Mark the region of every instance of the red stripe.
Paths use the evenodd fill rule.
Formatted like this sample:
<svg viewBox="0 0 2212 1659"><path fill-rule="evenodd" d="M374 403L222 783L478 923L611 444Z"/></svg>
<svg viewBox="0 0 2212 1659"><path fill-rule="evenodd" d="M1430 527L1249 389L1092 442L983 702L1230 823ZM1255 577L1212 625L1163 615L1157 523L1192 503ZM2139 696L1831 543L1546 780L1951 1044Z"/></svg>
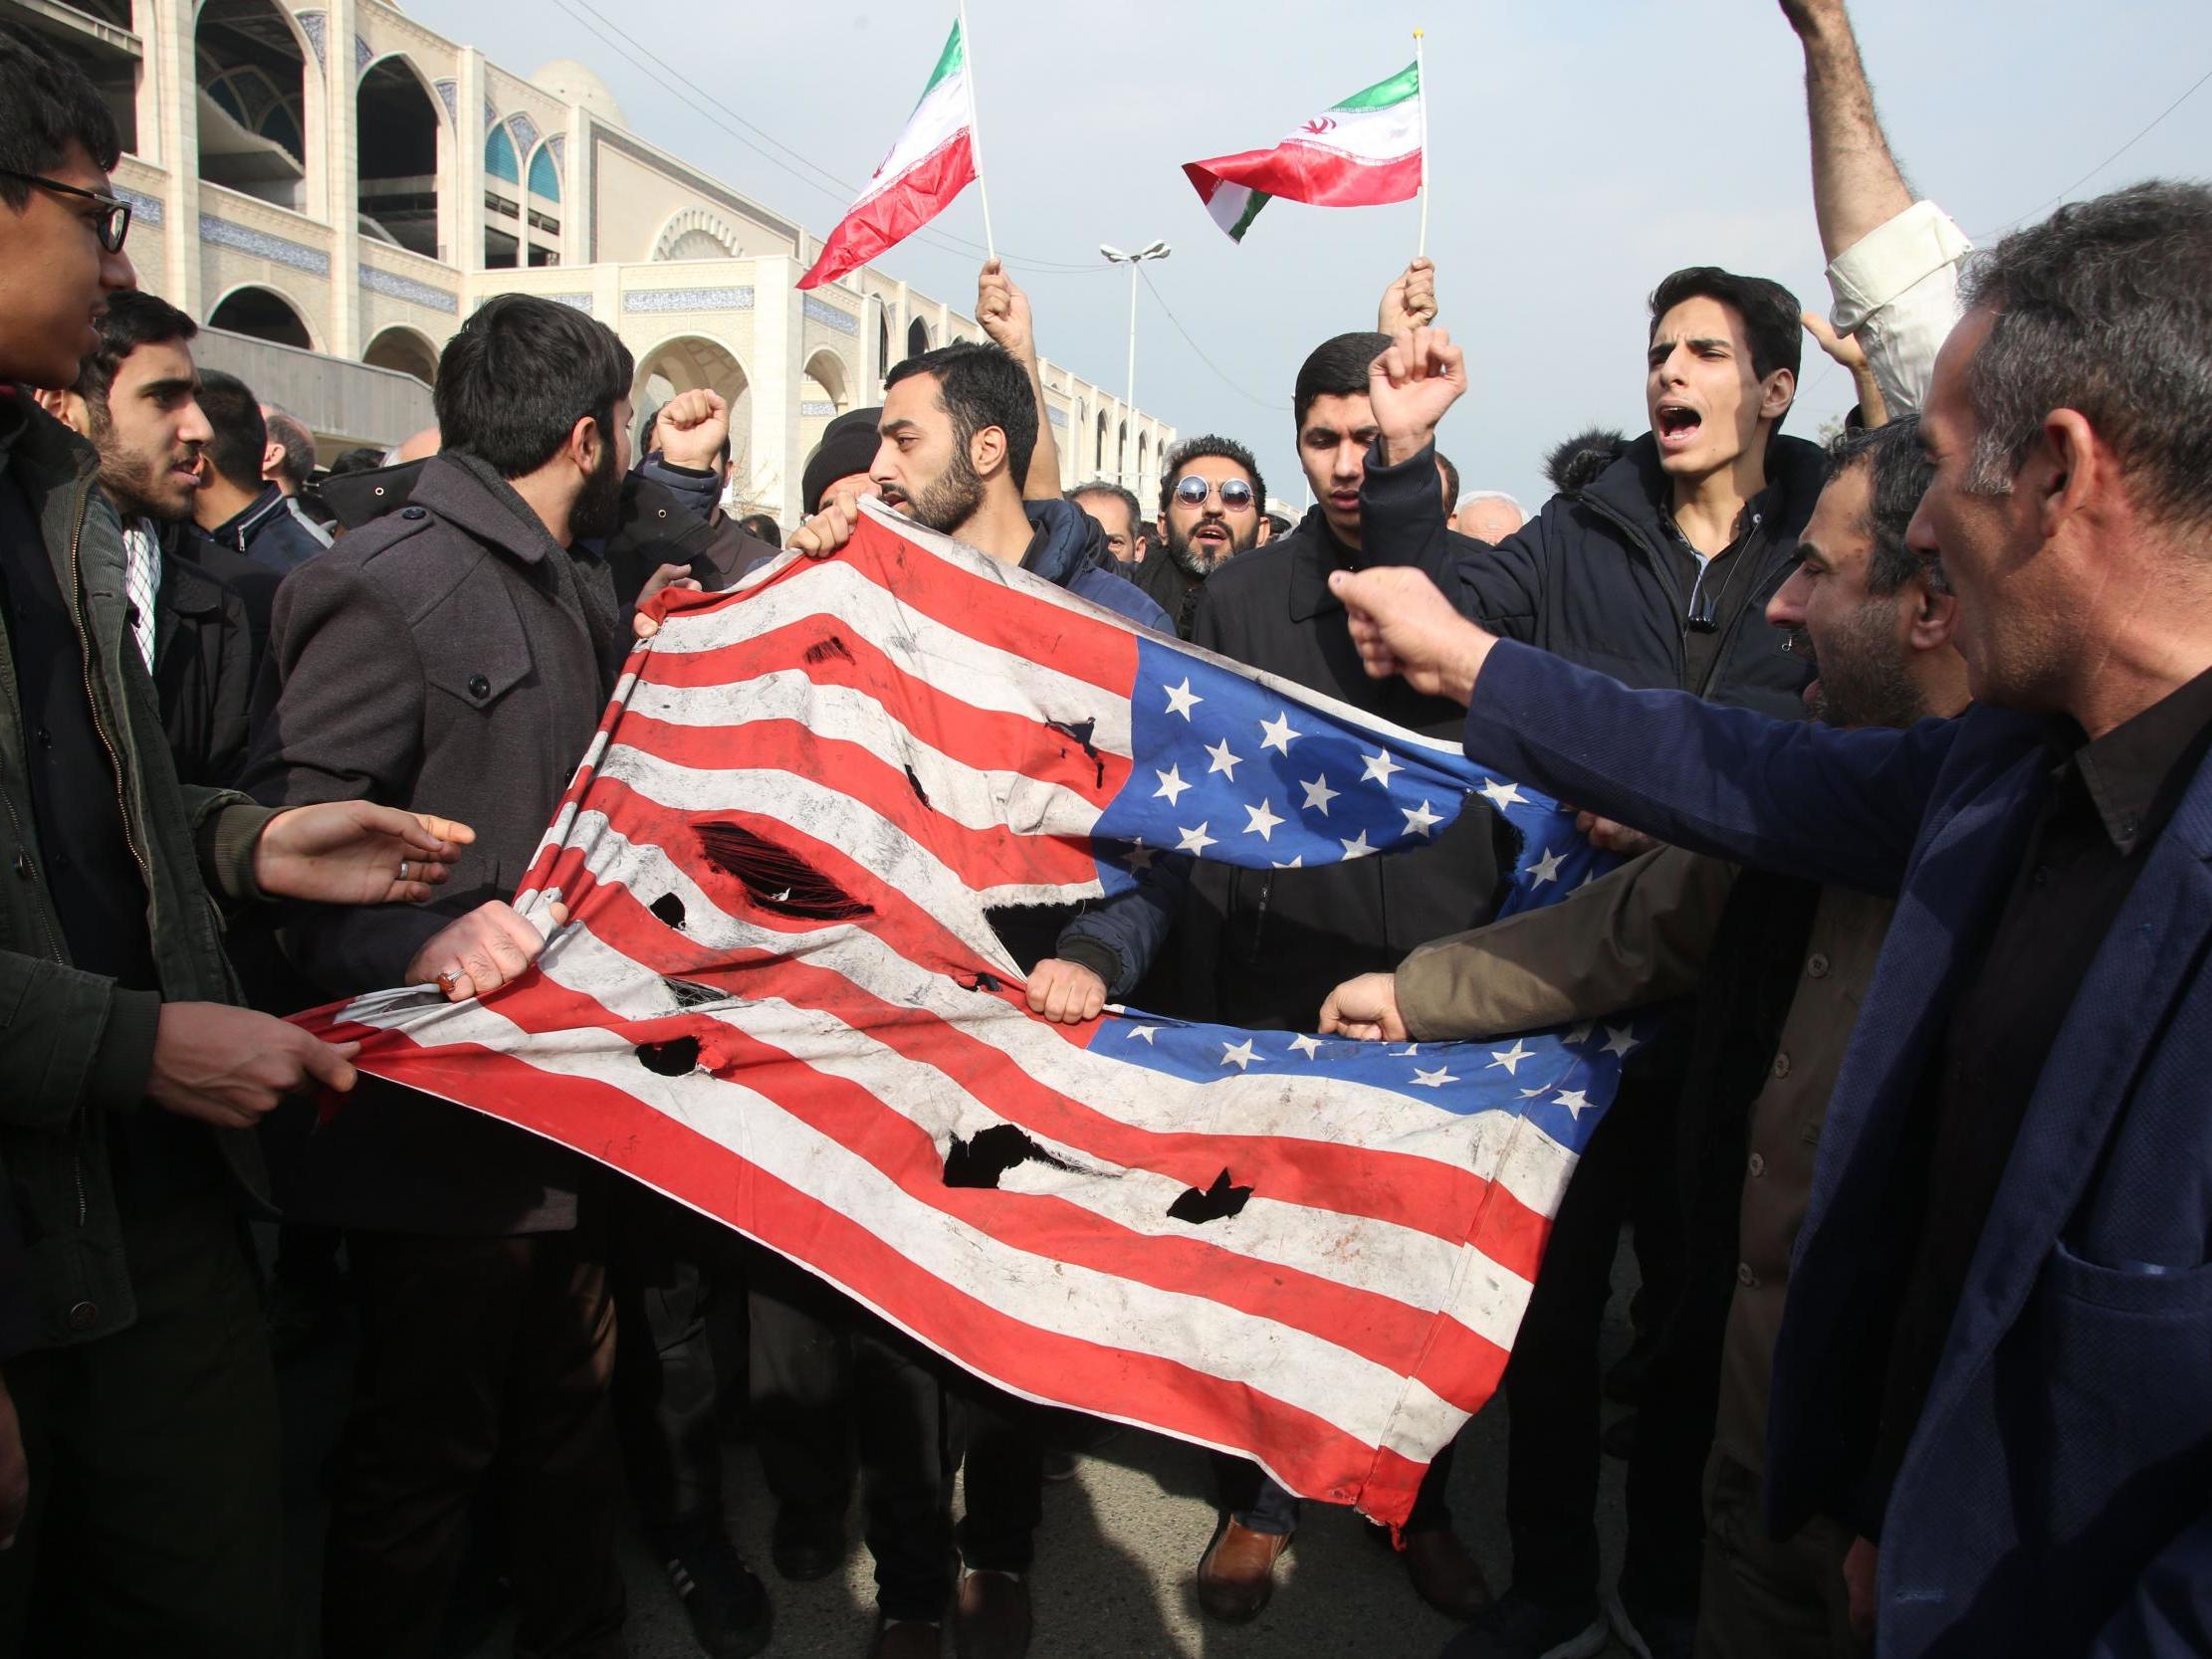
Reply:
<svg viewBox="0 0 2212 1659"><path fill-rule="evenodd" d="M479 1049L418 1050L406 1047L379 1068L379 1075L463 1104L499 1102L498 1116L567 1144L597 1147L593 1155L738 1228L859 1295L890 1319L972 1370L1023 1393L1083 1410L1147 1423L1171 1434L1256 1454L1296 1493L1326 1501L1358 1504L1379 1520L1397 1524L1409 1514L1420 1467L1347 1435L1326 1420L1252 1388L1164 1358L1045 1331L1012 1318L908 1260L891 1242L618 1089L587 1080L552 1078L518 1061Z"/></svg>
<svg viewBox="0 0 2212 1659"><path fill-rule="evenodd" d="M891 186L855 207L833 228L813 266L796 282L802 291L836 280L891 248L943 211L976 176L970 133L964 129L906 172Z"/></svg>
<svg viewBox="0 0 2212 1659"><path fill-rule="evenodd" d="M853 635L834 617L818 615L798 619L751 640L702 652L657 657L646 685L688 690L735 686L771 673L799 671L816 685L849 689L874 699L897 725L948 756L978 770L1017 770L1076 791L1103 808L1113 798L1132 768L1128 756L1101 752L1095 758L1070 739L1030 716L981 709L907 672L870 641ZM698 729L701 741L713 736L710 727Z"/></svg>

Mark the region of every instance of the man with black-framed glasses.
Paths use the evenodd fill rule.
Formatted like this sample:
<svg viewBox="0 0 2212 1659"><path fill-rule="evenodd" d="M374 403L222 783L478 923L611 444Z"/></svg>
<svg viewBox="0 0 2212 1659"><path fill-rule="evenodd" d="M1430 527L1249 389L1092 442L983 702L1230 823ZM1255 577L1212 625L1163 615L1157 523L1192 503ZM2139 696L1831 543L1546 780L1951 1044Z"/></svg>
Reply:
<svg viewBox="0 0 2212 1659"><path fill-rule="evenodd" d="M1162 478L1158 525L1164 544L1161 552L1124 572L1164 609L1184 639L1190 638L1196 608L1206 580L1222 562L1256 545L1266 498L1257 462L1245 447L1228 438L1207 433L1187 440L1170 453Z"/></svg>

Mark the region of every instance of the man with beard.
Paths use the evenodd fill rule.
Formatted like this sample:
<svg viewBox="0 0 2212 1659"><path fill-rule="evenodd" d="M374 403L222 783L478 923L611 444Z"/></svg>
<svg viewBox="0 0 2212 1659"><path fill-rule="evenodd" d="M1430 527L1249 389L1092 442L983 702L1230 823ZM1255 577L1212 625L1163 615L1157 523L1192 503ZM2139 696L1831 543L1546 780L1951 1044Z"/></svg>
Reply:
<svg viewBox="0 0 2212 1659"><path fill-rule="evenodd" d="M506 902L592 735L628 642L605 565L586 545L616 527L626 460L632 357L606 325L548 299L507 294L487 301L444 347L434 392L443 450L423 464L407 506L358 529L286 580L270 644L276 699L257 735L247 786L265 802L445 799L467 805L479 830L438 904L377 915L304 909L287 932L291 954L319 994L334 998L396 985L436 983L454 1001L489 993L527 969L544 940ZM382 1083L311 1135L281 1200L292 1218L345 1228L365 1331L352 1411L332 1465L332 1510L324 1566L323 1647L333 1659L426 1651L436 1636L475 1499L488 1488L512 1572L520 1651L619 1654L625 1595L614 1554L621 1488L607 1414L614 1332L596 1191L585 1159L512 1127ZM766 1597L749 1578L760 1640L767 1637Z"/></svg>
<svg viewBox="0 0 2212 1659"><path fill-rule="evenodd" d="M1759 872L1667 846L1642 856L1559 905L1422 947L1395 971L1349 979L1323 1005L1321 1030L1388 1042L1472 1039L1593 1020L1692 992L1698 997L1684 1110L1695 1115L1685 1294L1664 1337L1672 1361L1656 1374L1678 1378L1695 1403L1675 1419L1715 1422L1714 1432L1662 1450L1672 1463L1702 1467L1704 1550L1695 1651L1712 1659L1851 1659L1862 1650L1850 1629L1843 1567L1851 1537L1835 1523L1817 1519L1783 1541L1769 1539L1761 1512L1767 1389L1795 1238L1809 1206L1815 1150L1843 1055L1895 900ZM1901 728L1966 707L1964 665L1951 641L1956 605L1938 568L1914 555L1904 536L1930 476L1911 418L1883 430L1842 438L1830 449L1830 477L1802 539L1803 561L1769 604L1766 617L1819 669L1805 696L1817 722L1836 726ZM1469 1633L1452 1653L1491 1654L1485 1636ZM1643 1446L1631 1481L1653 1481ZM1686 1469L1659 1479L1686 1485Z"/></svg>
<svg viewBox="0 0 2212 1659"><path fill-rule="evenodd" d="M967 1512L954 1538L945 1531L962 1422L948 1416L941 1367L907 1339L847 1301L810 1287L790 1268L755 1284L754 1359L779 1368L754 1378L757 1438L779 1502L776 1539L831 1538L842 1514L845 1455L841 1423L821 1406L820 1370L848 1375L880 1608L871 1659L926 1659L941 1652L952 1544L959 1548L958 1646L965 1659L1018 1659L1030 1645L1032 1615L1025 1581L1040 1517L1043 1449L1059 1418L969 1378L951 1379L965 1423ZM960 342L908 359L889 374L870 479L885 504L915 520L1158 631L1169 625L1159 607L1108 567L1100 525L1068 500L1022 500L1041 421L1032 383L1015 356L999 346ZM1000 913L994 921L1010 953L1025 966L1030 1009L1062 1023L1086 1022L1137 983L1166 937L1182 899L1182 873L1166 860L1137 889L1074 916L1050 909ZM849 536L857 509L852 494L836 490L788 544L812 557L830 556ZM764 1343L763 1319L774 1321L774 1339ZM819 1508L807 1517L808 1482Z"/></svg>
<svg viewBox="0 0 2212 1659"><path fill-rule="evenodd" d="M179 530L190 522L210 428L196 399L196 374L188 343L198 330L188 316L155 297L133 290L116 294L97 325L101 347L85 359L73 388L39 394L42 405L95 445L101 455L100 483L122 518L127 586L136 643L155 684L165 731L180 782L215 785L231 782L244 758L255 659L248 603L226 583L178 554Z"/></svg>
<svg viewBox="0 0 2212 1659"><path fill-rule="evenodd" d="M1211 433L1187 440L1170 453L1163 473L1158 527L1164 544L1161 551L1130 570L1130 580L1149 594L1175 622L1179 635L1189 640L1196 608L1207 577L1225 560L1257 545L1265 494L1257 462L1242 445Z"/></svg>
<svg viewBox="0 0 2212 1659"><path fill-rule="evenodd" d="M1254 1029L1306 1031L1322 999L1352 963L1381 969L1396 963L1443 919L1470 928L1488 917L1496 883L1490 812L1480 804L1460 814L1427 849L1320 869L1261 872L1204 863L1193 874L1171 1013ZM1378 429L1370 397L1370 365L1391 341L1381 333L1337 335L1315 349L1297 373L1292 407L1300 461L1317 504L1291 533L1226 561L1205 581L1190 634L1193 642L1431 735L1451 736L1459 725L1456 706L1368 680L1360 671L1342 610L1324 585L1330 570L1357 567L1365 560L1360 485ZM1271 1596L1274 1565L1297 1528L1297 1501L1247 1461L1219 1457L1215 1468L1225 1514L1198 1568L1199 1602L1210 1615L1232 1622L1256 1618ZM1488 1598L1475 1562L1453 1532L1445 1498L1451 1459L1448 1447L1424 1481L1405 1533L1405 1561L1416 1593L1447 1613L1464 1618ZM1434 464L1425 462L1429 508L1440 515L1443 488Z"/></svg>

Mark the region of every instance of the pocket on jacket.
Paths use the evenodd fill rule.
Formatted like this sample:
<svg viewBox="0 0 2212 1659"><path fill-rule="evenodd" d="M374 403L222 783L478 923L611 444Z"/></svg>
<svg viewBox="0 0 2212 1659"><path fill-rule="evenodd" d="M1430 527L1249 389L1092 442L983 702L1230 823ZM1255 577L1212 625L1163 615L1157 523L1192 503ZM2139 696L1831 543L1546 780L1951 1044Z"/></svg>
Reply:
<svg viewBox="0 0 2212 1659"><path fill-rule="evenodd" d="M507 594L493 593L488 603L448 603L419 623L416 642L428 684L463 707L487 712L533 673L533 659L523 627Z"/></svg>
<svg viewBox="0 0 2212 1659"><path fill-rule="evenodd" d="M2153 1318L2212 1318L2212 1263L2178 1269L2143 1266L2107 1266L2083 1258L2061 1242L2055 1244L2045 1272L2048 1286L2058 1297L2126 1315Z"/></svg>

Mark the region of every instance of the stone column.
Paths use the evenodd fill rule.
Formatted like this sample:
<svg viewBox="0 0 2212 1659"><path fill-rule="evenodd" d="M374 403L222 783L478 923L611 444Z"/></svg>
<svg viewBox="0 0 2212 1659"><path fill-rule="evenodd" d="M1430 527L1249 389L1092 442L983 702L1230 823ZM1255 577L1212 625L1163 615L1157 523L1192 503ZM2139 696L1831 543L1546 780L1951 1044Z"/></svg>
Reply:
<svg viewBox="0 0 2212 1659"><path fill-rule="evenodd" d="M361 293L359 280L358 82L355 54L358 13L356 0L330 0L324 55L328 164L324 172L327 183L327 216L332 229L332 314L328 319L327 346L331 355L358 361L364 342L361 337Z"/></svg>
<svg viewBox="0 0 2212 1659"><path fill-rule="evenodd" d="M484 120L485 61L479 49L464 45L456 54L456 111L454 123L456 156L450 182L458 208L454 218L456 246L449 252L449 262L465 273L483 269L485 245L485 187L482 162L487 134Z"/></svg>
<svg viewBox="0 0 2212 1659"><path fill-rule="evenodd" d="M763 508L782 521L794 521L800 507L800 486L805 457L799 438L803 359L802 311L794 284L804 270L793 260L774 255L752 262L755 297L753 356L747 367L753 410L752 469L764 488Z"/></svg>
<svg viewBox="0 0 2212 1659"><path fill-rule="evenodd" d="M156 285L162 297L196 318L205 319L199 228L200 202L197 138L197 79L194 45L195 10L191 0L142 0L136 14L146 59L146 77L156 87L153 128L168 177L164 208L164 270L140 273L141 284Z"/></svg>

